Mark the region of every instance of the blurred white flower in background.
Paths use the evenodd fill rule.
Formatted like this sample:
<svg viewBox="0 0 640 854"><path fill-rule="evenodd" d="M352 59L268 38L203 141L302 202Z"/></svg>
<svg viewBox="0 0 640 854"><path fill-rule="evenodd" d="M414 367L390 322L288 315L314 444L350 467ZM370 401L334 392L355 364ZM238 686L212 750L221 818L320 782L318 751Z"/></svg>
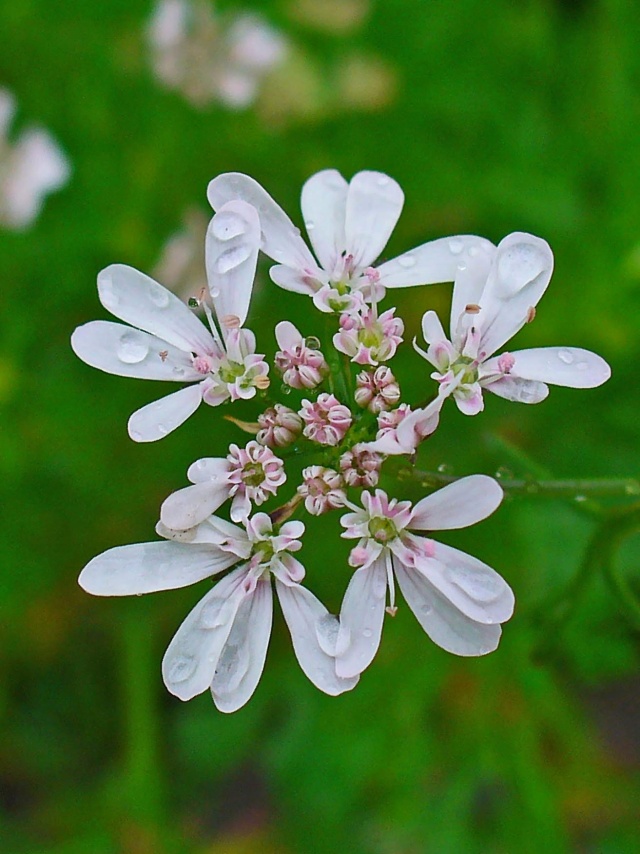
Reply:
<svg viewBox="0 0 640 854"><path fill-rule="evenodd" d="M38 216L46 195L67 183L71 171L69 162L53 138L46 130L35 127L28 128L20 134L13 144L9 138L9 130L15 111L15 100L7 90L0 88L0 225L12 229L22 229L28 227Z"/></svg>
<svg viewBox="0 0 640 854"><path fill-rule="evenodd" d="M151 50L151 61L155 76L169 88L178 90L193 104L200 107L217 100L234 109L241 109L253 104L263 78L285 58L288 45L284 36L265 22L260 15L242 12L233 16L217 14L212 4L199 0L161 0L156 5L147 29L148 42Z"/></svg>
<svg viewBox="0 0 640 854"><path fill-rule="evenodd" d="M152 272L152 277L157 281L161 281L185 302L201 299L208 286L205 271L205 263L204 244L209 220L203 211L194 207L186 210L183 216L183 224L181 229L170 236L162 248L159 259Z"/></svg>

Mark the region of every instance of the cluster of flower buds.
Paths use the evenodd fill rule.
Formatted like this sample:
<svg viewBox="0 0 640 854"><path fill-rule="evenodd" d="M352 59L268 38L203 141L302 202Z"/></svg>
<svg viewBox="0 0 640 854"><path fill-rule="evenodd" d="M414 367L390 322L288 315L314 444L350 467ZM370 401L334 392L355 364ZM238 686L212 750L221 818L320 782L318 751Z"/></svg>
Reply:
<svg viewBox="0 0 640 854"><path fill-rule="evenodd" d="M500 484L483 474L463 477L412 504L388 494L398 486L384 471L387 457L406 454L410 465L420 444L437 429L442 406L450 396L464 415L476 415L483 409L485 389L513 401L536 403L548 395L548 384L590 389L609 377L608 364L593 352L571 347L548 347L495 354L532 317L552 275L553 257L547 242L523 232L509 235L497 246L474 235L433 240L375 267L401 211L404 195L395 180L376 172L359 172L349 183L333 169L311 176L302 190L302 211L314 256L289 217L260 185L244 174L219 175L208 187L214 214L206 234L207 297L201 301L207 325L174 295L138 271L116 264L97 277L101 304L128 326L106 321L91 322L75 330L71 343L77 355L91 366L122 376L187 383L183 388L135 412L129 420L129 435L136 441L156 441L185 421L203 401L213 406L253 408L253 422L226 417L254 437L245 443L232 444L224 456L198 459L187 470L189 485L167 496L156 531L165 541L117 547L93 559L83 571L79 583L95 595L128 595L179 587L226 572L187 617L168 648L163 665L165 684L183 700L209 688L218 709L233 712L251 697L262 673L272 622L272 586L276 589L300 667L319 689L331 695L352 689L379 649L385 614L396 615L396 584L427 636L444 649L461 656L483 655L494 650L515 603L510 587L493 569L472 556L431 539L431 532L467 527L494 513L503 498ZM392 308L378 309L388 290L454 281L449 338L434 310L421 318L426 349L414 342L419 365L426 367L421 398L433 396L427 405L401 401L401 387L388 365L401 343L405 325ZM277 381L246 325L259 250L275 262L269 271L274 284L309 298L322 313L335 315L334 329L324 338L306 336L287 319L275 324ZM307 573L299 558L306 526L300 517L337 513L343 537L355 541L344 573L351 572L339 615L333 616L302 583Z"/></svg>

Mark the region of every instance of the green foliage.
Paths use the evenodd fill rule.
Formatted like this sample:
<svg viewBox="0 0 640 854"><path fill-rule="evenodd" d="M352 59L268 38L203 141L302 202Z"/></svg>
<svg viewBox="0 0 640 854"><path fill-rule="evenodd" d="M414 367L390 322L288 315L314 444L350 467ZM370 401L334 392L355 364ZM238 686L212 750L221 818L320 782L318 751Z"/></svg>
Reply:
<svg viewBox="0 0 640 854"><path fill-rule="evenodd" d="M296 80L308 81L305 111L284 116L268 106L237 113L215 105L199 111L152 79L141 34L152 5L148 1L4 0L0 9L0 80L18 99L17 129L36 122L49 128L74 163L69 187L49 198L37 223L25 233L0 232L0 419L0 486L3 532L0 542L0 732L0 848L8 854L162 854L166 852L352 852L356 854L597 851L621 854L637 850L638 744L625 756L612 747L618 719L597 730L586 691L638 676L638 631L600 567L575 586L598 522L576 502L517 496L481 526L446 539L497 567L515 589L518 605L497 652L485 660L457 660L431 645L405 606L386 624L381 652L354 692L333 700L317 692L299 671L278 613L264 678L249 706L230 718L217 713L206 696L184 706L164 693L158 665L169 638L202 590L188 590L130 602L93 600L76 588L77 573L94 554L114 545L151 539L160 501L184 482L186 468L197 456L219 453L236 430L206 406L162 443L138 447L126 437L126 417L158 391L152 383L132 382L93 371L74 357L67 342L75 325L106 315L96 299L95 273L116 260L149 272L189 206L206 212L205 184L222 170L246 171L266 186L298 222L300 184L315 170L333 165L348 176L365 167L389 172L406 190L406 207L386 254L450 233L479 233L497 241L510 230L532 231L552 243L558 267L534 323L520 333L519 346L566 343L598 350L614 365L611 383L592 392L556 389L542 406L527 408L493 398L479 419L463 418L450 406L436 435L423 449L420 464L432 472L445 463L456 475L509 468L512 477L532 477L528 459L555 478L638 476L638 386L640 246L640 148L637 141L640 7L624 0L553 2L378 0L359 27L332 32L305 25L286 0L253 3L296 43ZM350 576L337 521L321 519L302 554L311 585L334 611ZM340 71L352 53L384 59L395 80L388 101L357 110L339 92ZM306 330L309 303L273 287L263 265L250 323L271 352L273 323L288 317ZM447 311L449 286L397 293L410 341L426 308ZM615 569L632 595L640 589L639 541L629 539L615 558ZM417 402L429 392L406 343L397 368L406 397ZM406 483L406 498L421 491Z"/></svg>

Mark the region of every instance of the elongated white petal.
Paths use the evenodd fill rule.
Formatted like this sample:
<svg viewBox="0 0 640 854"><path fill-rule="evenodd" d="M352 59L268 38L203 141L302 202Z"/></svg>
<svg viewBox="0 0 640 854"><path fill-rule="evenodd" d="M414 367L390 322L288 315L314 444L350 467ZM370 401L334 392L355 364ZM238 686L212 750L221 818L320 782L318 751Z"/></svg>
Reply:
<svg viewBox="0 0 640 854"><path fill-rule="evenodd" d="M216 211L221 209L226 203L237 199L246 202L256 208L259 215L262 234L262 251L276 262L295 269L303 269L316 266L315 260L300 235L299 229L295 227L285 212L261 186L252 178L241 173L226 173L218 176L209 183L207 194L209 202Z"/></svg>
<svg viewBox="0 0 640 854"><path fill-rule="evenodd" d="M202 375L193 368L191 355L146 332L124 325L107 321L92 321L77 328L71 336L71 345L76 355L87 364L111 374L144 379L186 382L202 379Z"/></svg>
<svg viewBox="0 0 640 854"><path fill-rule="evenodd" d="M230 468L230 464L226 458L210 458L208 457L197 460L189 466L187 473L187 477L193 484L209 482L226 482L228 473Z"/></svg>
<svg viewBox="0 0 640 854"><path fill-rule="evenodd" d="M303 186L301 197L301 206L306 229L315 254L325 270L332 272L346 247L345 228L346 207L349 184L336 169L327 169L313 175Z"/></svg>
<svg viewBox="0 0 640 854"><path fill-rule="evenodd" d="M595 353L581 348L569 347L544 347L511 352L515 361L510 375L528 380L575 388L592 388L601 385L610 378L611 370L607 362ZM493 359L482 367L490 372L493 364L497 365L497 360Z"/></svg>
<svg viewBox="0 0 640 854"><path fill-rule="evenodd" d="M549 390L547 385L539 381L524 379L510 375L506 375L495 381L482 384L485 389L499 396L514 402L529 404L535 404L540 402L548 396Z"/></svg>
<svg viewBox="0 0 640 854"><path fill-rule="evenodd" d="M345 246L347 253L353 256L354 264L359 267L365 267L373 263L385 247L401 213L404 201L404 194L397 182L382 173L364 171L356 174L349 184L346 203L345 222Z"/></svg>
<svg viewBox="0 0 640 854"><path fill-rule="evenodd" d="M280 321L275 328L275 335L278 346L282 351L290 350L302 343L302 335L292 322L288 321Z"/></svg>
<svg viewBox="0 0 640 854"><path fill-rule="evenodd" d="M425 284L426 285L454 281L459 272L459 267L464 257L475 250L483 251L484 247L494 248L489 241L477 236L463 235L430 241L380 265L377 269L380 275L380 284L388 288L408 287Z"/></svg>
<svg viewBox="0 0 640 854"><path fill-rule="evenodd" d="M211 693L216 706L221 712L230 713L242 707L252 696L262 675L271 633L273 611L271 582L269 578L259 580L253 593L243 601L234 619L233 626L218 662L214 678L211 684Z"/></svg>
<svg viewBox="0 0 640 854"><path fill-rule="evenodd" d="M295 654L302 670L312 683L324 693L335 696L353 688L359 679L358 675L347 678L342 678L336 674L336 665L335 658L327 652L327 647L322 633L324 624L331 616L321 602L307 589L299 585L286 585L276 579L276 588L284 616L290 632Z"/></svg>
<svg viewBox="0 0 640 854"><path fill-rule="evenodd" d="M271 267L269 273L273 282L284 289L293 292L308 295L312 295L319 289L320 285L314 283L323 282L327 278L325 273L319 269L314 261L313 266L303 269L296 269L283 265L275 265Z"/></svg>
<svg viewBox="0 0 640 854"><path fill-rule="evenodd" d="M485 287L493 259L497 251L495 246L487 240L482 240L477 243L466 247L460 252L455 274L450 315L450 331L454 337L460 316L465 312L467 306L474 306L481 303L482 294ZM454 242L454 248L458 249L460 243Z"/></svg>
<svg viewBox="0 0 640 854"><path fill-rule="evenodd" d="M207 275L210 290L217 317L221 320L223 327L225 317L238 317L241 326L245 322L249 308L254 281L261 236L259 216L255 208L243 201L237 200L223 205L211 220L207 231L205 247Z"/></svg>
<svg viewBox="0 0 640 854"><path fill-rule="evenodd" d="M366 669L374 658L380 643L385 610L387 582L385 559L383 555L376 559L372 565L355 571L347 588L340 611L340 626L337 643L336 672L340 677L347 678L356 676Z"/></svg>
<svg viewBox="0 0 640 854"><path fill-rule="evenodd" d="M184 620L168 647L162 661L162 674L167 689L182 700L188 700L210 687L224 646L231 631L237 611L247 595L243 588L247 570L244 564L222 579L201 599Z"/></svg>
<svg viewBox="0 0 640 854"><path fill-rule="evenodd" d="M444 330L441 322L436 312L431 310L423 314L421 325L423 336L427 344L435 343L447 340L447 336Z"/></svg>
<svg viewBox="0 0 640 854"><path fill-rule="evenodd" d="M237 562L237 557L222 551L213 545L197 545L168 542L150 542L115 547L93 558L82 571L79 577L79 585L89 593L99 596L116 596L135 595L184 587L222 571Z"/></svg>
<svg viewBox="0 0 640 854"><path fill-rule="evenodd" d="M128 431L131 438L137 442L147 442L156 441L163 438L183 423L199 407L202 397L202 384L195 384L153 402L145 406L133 413L128 422Z"/></svg>
<svg viewBox="0 0 640 854"><path fill-rule="evenodd" d="M173 493L162 503L160 514L161 522L169 528L177 530L186 530L197 525L213 513L222 505L229 495L229 485L225 483L217 484L209 481L184 488Z"/></svg>
<svg viewBox="0 0 640 854"><path fill-rule="evenodd" d="M416 569L425 576L438 591L466 616L476 622L489 625L504 622L512 616L514 607L514 595L506 581L493 569L474 557L449 546L436 542L434 558L421 559L416 562Z"/></svg>
<svg viewBox="0 0 640 854"><path fill-rule="evenodd" d="M462 656L481 656L493 651L497 648L501 634L500 624L488 625L476 622L468 618L435 589L431 583L417 570L405 568L399 561L393 560L397 581L405 599L420 624L432 641L448 652Z"/></svg>
<svg viewBox="0 0 640 854"><path fill-rule="evenodd" d="M457 529L472 525L486 518L496 510L503 498L503 490L494 478L483 475L472 475L458 480L440 489L419 501L414 507L411 520L408 527L415 530L430 531Z"/></svg>
<svg viewBox="0 0 640 854"><path fill-rule="evenodd" d="M498 245L485 287L479 301L482 307L479 317L479 325L482 331L481 348L487 355L491 355L504 345L528 320L530 309L535 307L548 286L553 270L553 254L547 242L530 234L516 232L505 237Z"/></svg>
<svg viewBox="0 0 640 854"><path fill-rule="evenodd" d="M117 318L154 335L181 350L201 354L214 352L215 348L211 334L201 322L179 298L149 277L134 268L120 264L114 264L101 271L98 276L98 287L101 303Z"/></svg>

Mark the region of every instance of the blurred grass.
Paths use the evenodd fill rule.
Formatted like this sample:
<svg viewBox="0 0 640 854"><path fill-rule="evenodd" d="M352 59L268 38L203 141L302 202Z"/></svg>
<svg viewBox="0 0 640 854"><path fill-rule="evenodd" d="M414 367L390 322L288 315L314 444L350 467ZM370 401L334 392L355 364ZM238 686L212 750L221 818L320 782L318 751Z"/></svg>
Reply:
<svg viewBox="0 0 640 854"><path fill-rule="evenodd" d="M186 466L197 456L220 452L235 430L206 407L176 433L153 446L133 446L125 432L127 415L157 394L157 386L101 375L74 359L67 341L74 326L106 314L96 300L95 273L115 260L149 271L189 205L206 209L205 184L219 171L246 171L265 185L298 223L299 186L315 170L332 165L348 176L365 167L388 171L404 187L407 204L386 256L445 233L480 233L495 241L511 230L531 231L548 239L556 254L556 273L535 320L517 339L520 346L563 343L595 349L613 363L613 380L591 393L557 388L540 407L524 408L493 398L480 419L463 419L451 408L422 455L425 468L445 463L460 474L511 466L485 437L502 435L558 477L638 475L638 382L640 285L639 6L622 0L546 2L378 0L359 29L334 33L304 25L285 2L255 3L319 72L305 115L272 122L266 112L195 111L178 95L159 88L148 70L141 33L152 4L139 1L5 0L0 8L0 81L19 99L18 127L37 121L48 127L70 155L75 170L69 187L49 199L38 222L25 234L1 232L0 467L2 518L0 595L0 850L13 854L324 852L633 852L638 849L638 749L623 758L611 748L611 732L597 729L585 698L594 685L603 693L614 680L638 680L638 640L603 581L590 584L545 659L536 655L541 637L527 615L576 572L593 524L572 505L518 498L481 526L449 538L499 569L515 589L519 607L495 655L476 661L457 661L429 643L404 606L386 628L381 652L355 692L333 700L316 691L297 668L282 621L277 619L265 675L250 705L230 718L217 713L205 695L184 706L164 692L158 667L164 647L202 588L130 601L92 600L76 587L77 573L90 557L113 545L151 539L159 503L184 481ZM395 99L382 110L356 111L341 105L331 83L353 50L383 59L395 71ZM349 577L335 518L311 525L304 555L310 586L335 610ZM308 303L271 286L264 267L250 322L270 353L273 322L288 316L310 333ZM425 308L447 309L450 289L445 286L396 295L411 337ZM424 385L407 346L397 365L407 398L420 399ZM618 558L631 584L639 585L637 541L629 541Z"/></svg>

